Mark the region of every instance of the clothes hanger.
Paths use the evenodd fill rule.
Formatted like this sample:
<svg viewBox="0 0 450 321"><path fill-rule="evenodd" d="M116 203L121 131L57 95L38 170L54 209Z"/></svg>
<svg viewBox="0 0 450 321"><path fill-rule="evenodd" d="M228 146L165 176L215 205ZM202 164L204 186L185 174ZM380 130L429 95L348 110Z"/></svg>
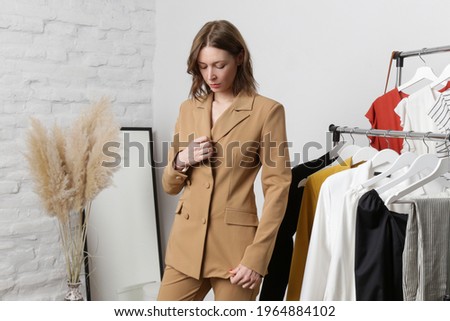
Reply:
<svg viewBox="0 0 450 321"><path fill-rule="evenodd" d="M426 184L439 178L446 173L450 172L450 160L449 156L444 158L439 158L437 163L433 171L428 175L423 178L392 195L386 200L385 204L387 205L391 204L406 195L409 194L418 188L423 186Z"/></svg>
<svg viewBox="0 0 450 321"><path fill-rule="evenodd" d="M334 159L339 157L339 153L342 148L349 144L348 142L341 140L339 141L338 141L336 145L328 152L329 156L330 159ZM298 182L297 187L298 188L304 187L306 183L306 177ZM331 166L339 159L337 159L329 166Z"/></svg>
<svg viewBox="0 0 450 321"><path fill-rule="evenodd" d="M432 171L436 169L440 161L436 154L423 154L417 157L412 163L408 169L407 172L400 176L377 188L376 187L376 191L380 194L384 193L393 187L397 185L403 181L416 175L416 174L423 173L425 170ZM426 145L425 138L428 135L424 135L423 141Z"/></svg>
<svg viewBox="0 0 450 321"><path fill-rule="evenodd" d="M352 157L352 162L353 164L357 164L364 161L368 161L368 160L373 158L379 151L371 146L364 146L366 147L361 147ZM366 131L366 136L368 139L368 131Z"/></svg>
<svg viewBox="0 0 450 321"><path fill-rule="evenodd" d="M397 87L398 91L402 91L407 88L423 80L429 80L433 82L438 78L435 74L431 68L431 67L427 66L425 60L421 57L421 53L419 53L419 58L424 62L425 66L419 67L416 71L413 77L408 81ZM423 51L427 48L425 48L421 50Z"/></svg>
<svg viewBox="0 0 450 321"><path fill-rule="evenodd" d="M406 138L408 137L406 133L404 141L408 144L408 150L397 157L393 162L390 167L383 171L378 175L373 177L361 185L366 188L373 186L383 179L403 168L411 165L418 156L414 153L410 152L410 145ZM375 156L371 163L376 165L377 160L375 160ZM389 149L386 149L379 152L387 151Z"/></svg>
<svg viewBox="0 0 450 321"><path fill-rule="evenodd" d="M390 167L383 171L378 175L373 177L361 185L364 186L362 187L368 188L376 184L383 179L390 176L392 174L403 168L410 166L418 156L418 155L415 154L411 152L405 152L397 157L397 159L392 163Z"/></svg>
<svg viewBox="0 0 450 321"><path fill-rule="evenodd" d="M434 170L438 166L439 162L439 158L434 154L422 154L417 157L413 162L408 169L406 173L401 176L390 181L384 185L380 186L381 187L376 188L378 195L384 193L393 187L405 180L412 177L417 174L421 173L425 170Z"/></svg>
<svg viewBox="0 0 450 321"><path fill-rule="evenodd" d="M435 168L430 174L416 182L397 192L389 197L386 201L386 205L391 204L404 196L425 185L433 181L438 179L442 182L441 186L445 186L449 183L446 178L441 176L450 172L450 152L448 143L450 138L450 132L447 130L447 135L445 140L445 144L447 148L447 157L439 158L438 164Z"/></svg>
<svg viewBox="0 0 450 321"><path fill-rule="evenodd" d="M373 168L375 168L379 171L383 171L388 168L386 168L382 169L381 167L387 164L392 164L398 159L399 155L397 152L391 149L384 149L380 151L371 159Z"/></svg>
<svg viewBox="0 0 450 321"><path fill-rule="evenodd" d="M440 84L442 84L450 79L450 64L446 66L441 74L431 83L428 85L432 88L434 88Z"/></svg>
<svg viewBox="0 0 450 321"><path fill-rule="evenodd" d="M332 166L340 164L344 161L353 156L356 152L358 150L362 147L355 145L355 141L353 136L352 134L354 130L353 128L349 133L352 140L352 144L345 144L345 146L338 151L338 159L337 159L330 165ZM343 137L342 133L341 136Z"/></svg>
<svg viewBox="0 0 450 321"><path fill-rule="evenodd" d="M349 143L345 141L341 140L328 152L330 158L333 159L339 156L339 152L348 145L349 145Z"/></svg>
<svg viewBox="0 0 450 321"><path fill-rule="evenodd" d="M387 169L386 166L390 166L395 161L398 159L399 155L395 150L390 149L390 145L389 141L386 137L386 135L388 135L390 131L389 130L385 133L384 137L388 146L387 148L380 151L376 154L375 154L371 160L372 164L372 167L378 171L382 172Z"/></svg>
<svg viewBox="0 0 450 321"><path fill-rule="evenodd" d="M343 148L341 152L339 152L339 158L342 158L340 159L345 160L352 157L361 147L356 145L351 144L353 145L348 145Z"/></svg>

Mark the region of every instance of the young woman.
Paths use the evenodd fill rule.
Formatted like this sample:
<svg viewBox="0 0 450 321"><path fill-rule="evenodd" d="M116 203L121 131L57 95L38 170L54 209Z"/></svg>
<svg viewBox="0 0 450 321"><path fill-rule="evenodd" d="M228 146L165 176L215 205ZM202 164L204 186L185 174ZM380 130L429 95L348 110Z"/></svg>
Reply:
<svg viewBox="0 0 450 321"><path fill-rule="evenodd" d="M253 74L250 55L244 40L236 27L226 20L207 22L197 34L193 42L188 62L188 73L192 75L192 85L189 99L182 103L176 124L174 140L169 153L169 162L164 171L162 180L164 190L171 195L182 192L175 213L175 217L168 243L165 260L166 266L158 298L160 300L202 300L212 287L216 300L256 300L262 277L266 274L278 228L285 211L291 175L287 145L284 108L277 102L256 93L256 84ZM254 192L255 177L262 166L261 180L264 194L264 204L260 221L258 218Z"/></svg>

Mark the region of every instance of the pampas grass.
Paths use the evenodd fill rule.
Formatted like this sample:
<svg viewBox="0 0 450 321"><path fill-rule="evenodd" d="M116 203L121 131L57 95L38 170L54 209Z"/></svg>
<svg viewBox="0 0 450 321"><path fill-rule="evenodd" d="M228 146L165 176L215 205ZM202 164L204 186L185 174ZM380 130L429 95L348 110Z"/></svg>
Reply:
<svg viewBox="0 0 450 321"><path fill-rule="evenodd" d="M68 283L79 283L84 257L83 253L86 240L87 227L89 220L91 202L101 191L112 183L112 176L117 168L103 166L103 162L109 159L103 152L103 146L109 142L118 142L120 127L116 122L109 103L106 99L102 99L84 112L80 116L69 129L63 130L55 124L50 132L35 118L31 118L31 127L27 139L27 151L26 156L34 183L36 192L40 198L47 214L58 219L61 242L65 258Z"/></svg>

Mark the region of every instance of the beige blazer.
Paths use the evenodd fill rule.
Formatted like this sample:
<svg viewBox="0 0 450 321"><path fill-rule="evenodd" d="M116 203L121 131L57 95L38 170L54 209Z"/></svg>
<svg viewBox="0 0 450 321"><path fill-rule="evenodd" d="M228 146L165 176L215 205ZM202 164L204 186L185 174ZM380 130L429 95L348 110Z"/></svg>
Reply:
<svg viewBox="0 0 450 321"><path fill-rule="evenodd" d="M259 95L249 96L239 95L230 107L225 111L211 129L211 111L213 97L211 93L205 101L187 100L181 106L175 128L174 140L169 152L168 164L164 170L162 181L164 190L168 193L174 195L182 191L175 212L175 216L166 251L165 263L183 273L194 278L207 277L230 278L229 270L241 263L262 275L267 274L267 267L271 257L278 229L285 212L291 176L285 125L284 107L275 101ZM190 169L185 173L181 173L172 168L175 154L186 147L187 143L200 136L208 136L215 144L215 155L207 161ZM254 182L258 172L262 166L261 178L264 197L264 203L260 221L258 218L254 192Z"/></svg>

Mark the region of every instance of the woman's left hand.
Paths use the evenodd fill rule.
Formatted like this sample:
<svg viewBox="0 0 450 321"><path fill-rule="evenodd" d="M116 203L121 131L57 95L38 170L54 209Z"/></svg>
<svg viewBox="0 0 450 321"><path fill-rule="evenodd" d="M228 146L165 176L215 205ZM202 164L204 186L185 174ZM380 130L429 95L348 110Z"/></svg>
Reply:
<svg viewBox="0 0 450 321"><path fill-rule="evenodd" d="M254 289L257 284L258 286L260 279L261 281L261 275L245 266L239 263L238 267L235 268L229 271L231 275L230 279L230 283L240 285L244 288Z"/></svg>

